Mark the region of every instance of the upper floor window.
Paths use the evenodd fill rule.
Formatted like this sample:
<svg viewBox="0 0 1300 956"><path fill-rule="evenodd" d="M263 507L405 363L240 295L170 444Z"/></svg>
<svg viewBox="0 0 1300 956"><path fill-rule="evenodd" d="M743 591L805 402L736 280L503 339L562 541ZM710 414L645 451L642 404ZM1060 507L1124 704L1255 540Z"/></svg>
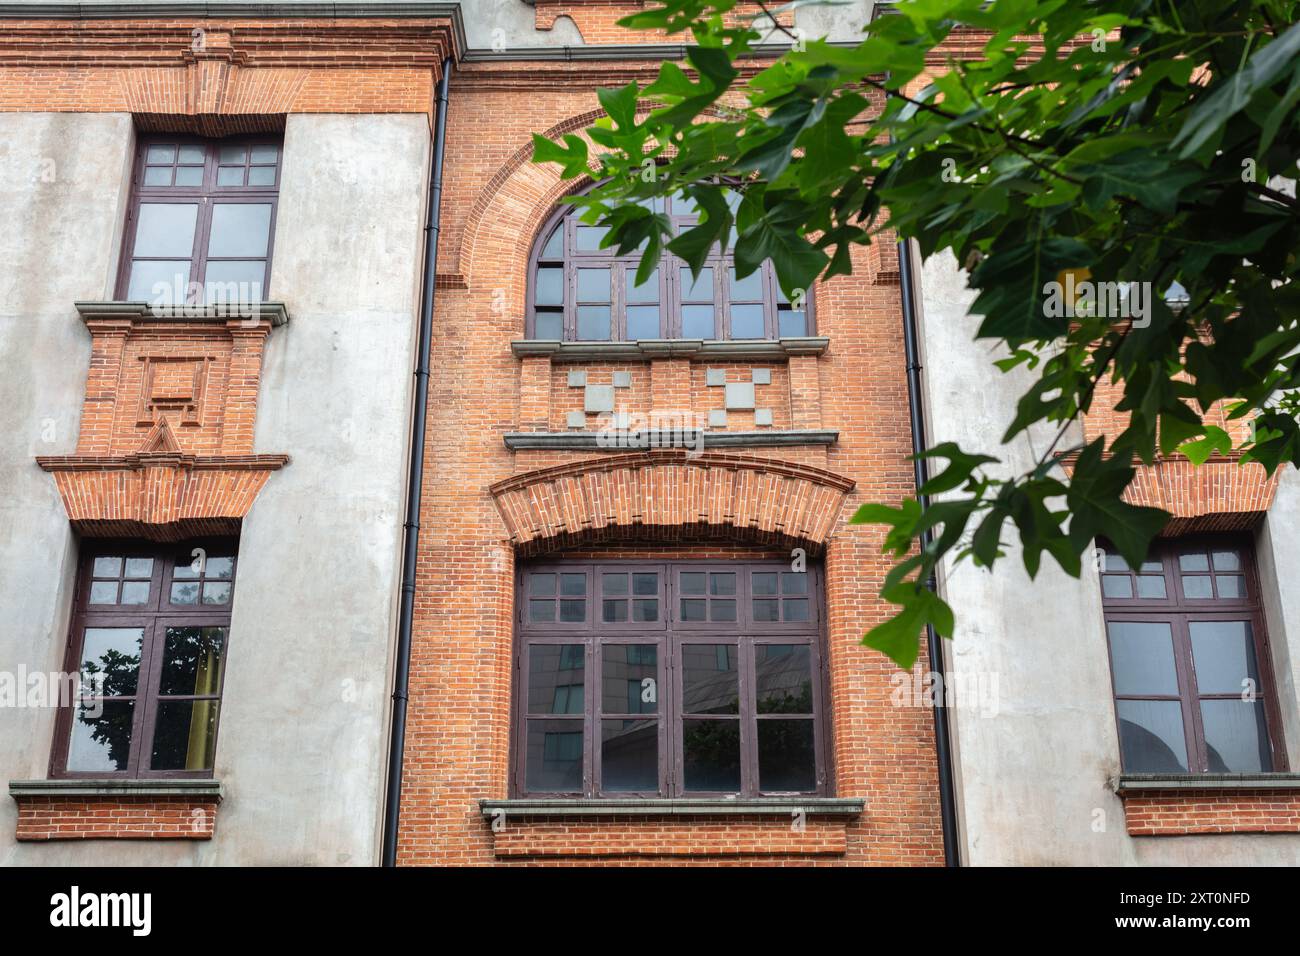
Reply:
<svg viewBox="0 0 1300 956"><path fill-rule="evenodd" d="M83 551L65 671L82 675L82 697L60 713L52 763L54 775L76 777L209 777L213 767L235 579L237 541L227 539L168 546L91 541Z"/></svg>
<svg viewBox="0 0 1300 956"><path fill-rule="evenodd" d="M658 269L642 284L635 283L640 252L618 257L613 248L601 248L607 229L582 223L574 210L562 210L547 224L534 251L530 272L527 330L528 338L576 341L633 341L641 339L772 339L813 334L807 295L795 303L782 293L770 261L743 278L737 276L730 248L725 256L716 245L696 278L682 260L665 251ZM687 196L677 196L646 201L652 211L668 215L677 233L698 223L697 208Z"/></svg>
<svg viewBox="0 0 1300 956"><path fill-rule="evenodd" d="M643 562L538 564L522 570L519 594L514 792L527 796L659 797L748 796L828 793L826 722L822 683L818 570L794 573L786 562L720 564L685 561L662 564Z"/></svg>
<svg viewBox="0 0 1300 956"><path fill-rule="evenodd" d="M280 171L281 150L279 142L265 138L209 141L172 137L152 137L141 140L135 164L118 296L126 300L166 305L261 302L266 298Z"/></svg>
<svg viewBox="0 0 1300 956"><path fill-rule="evenodd" d="M1157 540L1147 561L1134 570L1102 544L1101 581L1123 766L1127 772L1170 772L1249 773L1285 769L1258 584L1250 542L1241 538L1206 537Z"/></svg>

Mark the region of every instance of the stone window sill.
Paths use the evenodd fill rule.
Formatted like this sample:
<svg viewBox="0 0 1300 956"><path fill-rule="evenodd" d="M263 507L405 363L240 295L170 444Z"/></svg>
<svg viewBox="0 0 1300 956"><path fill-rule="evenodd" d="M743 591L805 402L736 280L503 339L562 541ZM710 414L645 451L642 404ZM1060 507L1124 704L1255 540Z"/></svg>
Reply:
<svg viewBox="0 0 1300 956"><path fill-rule="evenodd" d="M182 321L225 323L231 320L243 320L254 318L269 321L272 327L279 327L288 323L289 315L283 302L273 301L244 304L187 305L177 306L153 306L145 302L115 301L79 301L74 304L83 321L116 319L134 321L154 320L167 322Z"/></svg>
<svg viewBox="0 0 1300 956"><path fill-rule="evenodd" d="M1124 774L1118 777L1114 786L1115 791L1122 796L1128 793L1158 791L1205 790L1300 790L1300 773L1201 774L1151 774Z"/></svg>
<svg viewBox="0 0 1300 956"><path fill-rule="evenodd" d="M829 338L807 336L765 340L714 340L666 339L617 342L578 342L551 340L515 340L510 344L515 357L548 357L555 362L629 361L680 358L693 358L723 361L728 360L779 361L795 356L824 354L829 345Z"/></svg>
<svg viewBox="0 0 1300 956"><path fill-rule="evenodd" d="M213 837L218 807L223 798L222 783L211 779L61 779L9 781L9 792L19 809L15 837L20 842L117 839L144 840L209 840Z"/></svg>
<svg viewBox="0 0 1300 956"><path fill-rule="evenodd" d="M782 797L761 799L690 798L676 799L531 799L479 800L481 815L492 818L576 816L593 818L607 816L723 816L732 815L789 817L798 810L806 815L853 817L861 815L866 802L861 798L829 798L825 797L791 798Z"/></svg>
<svg viewBox="0 0 1300 956"><path fill-rule="evenodd" d="M27 797L143 797L195 797L220 800L224 797L221 781L210 779L77 779L10 780L8 785L10 796L16 799Z"/></svg>

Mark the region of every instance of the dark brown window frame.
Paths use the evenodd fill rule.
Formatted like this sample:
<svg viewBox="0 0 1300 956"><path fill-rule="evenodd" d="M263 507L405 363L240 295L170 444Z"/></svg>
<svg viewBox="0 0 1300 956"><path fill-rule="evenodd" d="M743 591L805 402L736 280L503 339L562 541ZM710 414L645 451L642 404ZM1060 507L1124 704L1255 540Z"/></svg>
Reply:
<svg viewBox="0 0 1300 956"><path fill-rule="evenodd" d="M830 796L835 788L830 745L831 730L829 684L826 671L824 577L819 565L804 570L809 619L790 623L754 620L751 588L754 573L792 573L788 561L633 560L602 561L554 560L526 564L517 571L510 760L510 795L538 799L672 798ZM739 791L685 790L681 736L684 719L736 719L740 730L741 787ZM652 719L657 721L658 790L652 791L604 790L601 785L601 721L607 719ZM759 782L757 724L766 719L804 719L812 721L816 787L802 791L760 791ZM581 791L530 791L527 787L526 749L529 720L569 720L583 727L583 785ZM712 644L736 646L739 711L735 717L683 714L682 645ZM758 714L753 684L755 650L759 645L807 645L812 687L811 715ZM657 649L656 666L659 706L654 714L606 714L599 704L604 648L621 644L653 644ZM528 705L530 646L567 645L583 646L584 694L582 714L529 714ZM659 621L606 623L598 620L602 599L598 591L601 573L638 570L659 572ZM528 624L529 575L536 572L583 573L586 579L586 608L583 622ZM736 573L736 622L680 622L678 579L683 571Z"/></svg>
<svg viewBox="0 0 1300 956"><path fill-rule="evenodd" d="M1211 773L1200 703L1206 700L1241 700L1241 693L1207 693L1200 690L1192 647L1190 625L1197 622L1249 620L1252 636L1252 645L1258 677L1255 694L1262 706L1272 765L1263 772L1288 770L1288 759L1282 732L1282 723L1255 556L1255 541L1251 535L1197 534L1155 540L1147 560L1151 564L1159 563L1160 571L1147 565L1124 572L1108 571L1103 556L1099 569L1100 578L1128 575L1131 598L1107 597L1103 591L1106 647L1117 730L1120 724L1119 701L1124 700L1174 700L1180 704L1189 774ZM1166 623L1172 636L1178 694L1118 694L1110 629L1111 623ZM1245 594L1239 598L1222 598L1208 598L1188 598L1185 593L1178 553L1195 548L1209 552L1233 550L1240 556L1241 570L1226 573L1243 579ZM1153 577L1159 574L1165 582L1165 598L1139 598L1137 577L1145 571ZM1114 557L1117 553L1106 541L1097 541L1099 551ZM1203 574L1213 580L1216 572L1212 566ZM1125 766L1126 772L1150 772ZM1123 761L1122 734L1119 747Z"/></svg>
<svg viewBox="0 0 1300 956"><path fill-rule="evenodd" d="M198 205L195 232L189 259L190 268L185 305L197 304L192 289L205 287L209 261L239 261L265 259L261 299L269 300L269 294L283 160L283 137L263 135L210 139L188 135L152 134L140 137L133 162L130 197L116 284L116 296L120 301L128 295L142 204ZM210 257L208 252L213 214L217 205L232 203L271 204L265 256ZM205 151L202 182L195 186L151 186L144 183L149 147L166 146L200 146ZM251 147L273 145L277 150L273 185L218 185L220 148L230 146L242 146L248 149L244 165L246 179L251 165ZM178 154L172 168L180 165Z"/></svg>
<svg viewBox="0 0 1300 956"><path fill-rule="evenodd" d="M612 248L593 251L578 251L575 232L581 224L573 207L564 206L553 212L537 235L528 261L526 339L538 339L536 328L539 311L562 315L562 341L628 341L627 306L650 303L627 299L628 277L635 274L640 253L618 256ZM741 339L751 341L776 340L796 333L780 331L781 312L802 312L805 326L797 335L815 336L815 313L812 290L806 293L801 311L792 309L782 296L771 261L764 262L757 272L762 288L760 297L734 300L730 297L731 273L735 264L731 247L725 256L715 244L703 266L712 269L714 334L710 336L686 336L683 327L683 304L703 303L703 299L683 301L683 286L692 280L686 263L665 250L658 269L659 339L733 340L731 332L731 305L762 304L764 336ZM578 334L578 270L582 268L609 268L611 275L611 328L609 338L583 339ZM564 302L561 308L540 306L536 302L538 269L543 267L563 269ZM697 223L696 215L674 215L671 196L665 200L665 210L678 232ZM559 258L542 256L555 228L563 229L563 244Z"/></svg>
<svg viewBox="0 0 1300 956"><path fill-rule="evenodd" d="M170 700L216 700L219 708L212 748L214 754L219 743L220 707L223 702L225 665L229 655L231 614L236 594L239 561L237 537L221 537L168 544L114 539L88 539L83 542L76 579L72 617L64 659L64 673L79 672L86 629L98 627L142 627L144 634L135 694L120 696L134 701L131 746L127 769L116 771L69 771L67 767L76 702L60 707L55 724L55 739L50 761L50 777L64 779L211 779L213 770L154 770L146 766L156 727L158 703ZM167 626L176 625L225 628L221 685L214 694L161 695L160 687ZM193 553L194 548L202 548L208 557L232 557L229 598L225 604L178 605L170 603L175 558ZM95 558L118 555L153 559L149 602L134 605L89 603ZM205 583L208 579L205 573L198 578L180 579Z"/></svg>

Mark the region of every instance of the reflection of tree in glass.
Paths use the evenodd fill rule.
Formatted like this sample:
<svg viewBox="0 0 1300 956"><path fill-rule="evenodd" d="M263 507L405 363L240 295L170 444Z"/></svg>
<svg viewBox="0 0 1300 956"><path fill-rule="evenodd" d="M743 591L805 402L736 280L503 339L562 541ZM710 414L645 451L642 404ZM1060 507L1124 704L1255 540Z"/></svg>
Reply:
<svg viewBox="0 0 1300 956"><path fill-rule="evenodd" d="M134 696L136 689L141 659L140 654L125 654L115 649L110 648L101 653L98 660L83 660L83 677L87 686L94 689L97 695L107 697Z"/></svg>
<svg viewBox="0 0 1300 956"><path fill-rule="evenodd" d="M167 631L160 694L167 695L215 694L219 677L224 629L211 627L169 627Z"/></svg>
<svg viewBox="0 0 1300 956"><path fill-rule="evenodd" d="M787 691L780 691L779 697L771 690L759 699L757 710L759 714L812 714L811 682L805 681L801 683L798 695L791 694Z"/></svg>
<svg viewBox="0 0 1300 956"><path fill-rule="evenodd" d="M696 720L687 722L683 730L684 751L686 763L686 774L692 789L725 791L733 788L740 780L738 722L733 720Z"/></svg>

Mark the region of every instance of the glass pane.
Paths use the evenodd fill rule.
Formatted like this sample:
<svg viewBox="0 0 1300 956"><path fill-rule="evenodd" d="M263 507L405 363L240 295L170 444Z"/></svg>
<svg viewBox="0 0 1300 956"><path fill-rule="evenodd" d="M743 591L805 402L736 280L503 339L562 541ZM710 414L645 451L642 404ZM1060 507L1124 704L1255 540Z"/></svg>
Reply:
<svg viewBox="0 0 1300 956"><path fill-rule="evenodd" d="M1235 551L1228 550L1212 552L1213 565L1216 571L1236 571L1241 570L1240 555Z"/></svg>
<svg viewBox="0 0 1300 956"><path fill-rule="evenodd" d="M628 575L621 572L616 573L602 573L602 591L603 595L619 596L628 594Z"/></svg>
<svg viewBox="0 0 1300 956"><path fill-rule="evenodd" d="M564 269L558 268L538 268L536 276L535 302L540 305L562 305L564 300L564 284L563 279Z"/></svg>
<svg viewBox="0 0 1300 956"><path fill-rule="evenodd" d="M1271 756L1262 703L1258 701L1232 700L1201 700L1202 721L1206 742L1209 773L1243 773L1272 771Z"/></svg>
<svg viewBox="0 0 1300 956"><path fill-rule="evenodd" d="M176 557L173 562L173 579L195 579L199 577L202 570L206 568L206 562L202 553L198 555L183 554Z"/></svg>
<svg viewBox="0 0 1300 956"><path fill-rule="evenodd" d="M1258 680L1251 624L1247 621L1192 621L1189 625L1197 687L1201 694L1241 694L1257 684Z"/></svg>
<svg viewBox="0 0 1300 956"><path fill-rule="evenodd" d="M699 792L738 792L741 786L740 769L740 743L739 720L709 720L687 719L682 721L684 790Z"/></svg>
<svg viewBox="0 0 1300 956"><path fill-rule="evenodd" d="M220 693L223 670L223 652L227 631L225 627L198 626L175 626L166 628L160 687L160 694L165 696L182 695L216 695Z"/></svg>
<svg viewBox="0 0 1300 956"><path fill-rule="evenodd" d="M759 773L759 788L765 793L816 790L816 769L813 720L762 720L757 722Z"/></svg>
<svg viewBox="0 0 1300 956"><path fill-rule="evenodd" d="M783 599L784 618L785 622L807 622L810 618L810 605L807 598Z"/></svg>
<svg viewBox="0 0 1300 956"><path fill-rule="evenodd" d="M528 713L540 714L564 713L583 714L584 660L584 645L532 644L529 649Z"/></svg>
<svg viewBox="0 0 1300 956"><path fill-rule="evenodd" d="M680 589L682 594L704 594L705 590L706 576L704 572L684 572L680 574L679 582Z"/></svg>
<svg viewBox="0 0 1300 956"><path fill-rule="evenodd" d="M556 592L556 575L552 573L531 573L530 578L530 594L535 597L554 596Z"/></svg>
<svg viewBox="0 0 1300 956"><path fill-rule="evenodd" d="M91 586L89 598L89 603L93 605L112 604L117 603L118 585L117 581L94 581Z"/></svg>
<svg viewBox="0 0 1300 956"><path fill-rule="evenodd" d="M1179 565L1181 570L1186 571L1209 571L1208 559L1206 553L1202 551L1181 554L1179 557Z"/></svg>
<svg viewBox="0 0 1300 956"><path fill-rule="evenodd" d="M266 144L262 145L256 145L251 148L251 163L255 164L264 163L269 163L273 164L277 161L278 153L278 147L274 145Z"/></svg>
<svg viewBox="0 0 1300 956"><path fill-rule="evenodd" d="M173 171L172 167L166 166L161 167L147 167L145 171L143 182L145 186L170 186L172 183Z"/></svg>
<svg viewBox="0 0 1300 956"><path fill-rule="evenodd" d="M587 252L599 251L601 244L608 230L604 227L580 225L576 227L576 242L578 251Z"/></svg>
<svg viewBox="0 0 1300 956"><path fill-rule="evenodd" d="M148 578L152 575L153 565L153 559L149 558L127 558L125 564L125 576L129 578ZM96 563L98 567L98 559Z"/></svg>
<svg viewBox="0 0 1300 956"><path fill-rule="evenodd" d="M198 605L199 591L199 583L194 581L174 581L171 587L170 598L170 603L174 605Z"/></svg>
<svg viewBox="0 0 1300 956"><path fill-rule="evenodd" d="M756 572L751 575L751 586L753 595L774 595L778 593L778 577L776 572Z"/></svg>
<svg viewBox="0 0 1300 956"><path fill-rule="evenodd" d="M629 340L661 338L661 333L659 310L659 306L646 306L635 305L627 307L627 336Z"/></svg>
<svg viewBox="0 0 1300 956"><path fill-rule="evenodd" d="M636 573L632 575L633 583L633 593L637 595L658 595L658 573L650 572L652 573Z"/></svg>
<svg viewBox="0 0 1300 956"><path fill-rule="evenodd" d="M1177 701L1120 700L1116 702L1118 716L1124 770L1131 772L1188 772L1181 706Z"/></svg>
<svg viewBox="0 0 1300 956"><path fill-rule="evenodd" d="M131 696L136 693L141 659L144 629L140 627L102 628L85 629L80 669L84 679L93 686L97 697Z"/></svg>
<svg viewBox="0 0 1300 956"><path fill-rule="evenodd" d="M658 621L658 599L637 599L632 602L632 621L640 623L649 623Z"/></svg>
<svg viewBox="0 0 1300 956"><path fill-rule="evenodd" d="M561 585L560 594L567 596L581 596L586 594L586 575L583 573L563 573L561 576Z"/></svg>
<svg viewBox="0 0 1300 956"><path fill-rule="evenodd" d="M529 620L534 623L551 623L555 621L555 604L554 600L530 600Z"/></svg>
<svg viewBox="0 0 1300 956"><path fill-rule="evenodd" d="M727 573L710 573L709 577L710 595L734 595L736 591L736 573L725 572Z"/></svg>
<svg viewBox="0 0 1300 956"><path fill-rule="evenodd" d="M736 618L736 601L732 599L718 599L710 602L709 620L715 622L734 622Z"/></svg>
<svg viewBox="0 0 1300 956"><path fill-rule="evenodd" d="M585 600L581 599L562 599L560 603L560 613L559 618L561 622L572 623L579 623L584 622L586 617Z"/></svg>
<svg viewBox="0 0 1300 956"><path fill-rule="evenodd" d="M644 284L636 285L636 269L630 265L626 271L627 301L632 302L659 302L659 274L658 269L654 270Z"/></svg>
<svg viewBox="0 0 1300 956"><path fill-rule="evenodd" d="M681 619L685 622L704 622L707 618L707 601L703 599L682 599L681 604Z"/></svg>
<svg viewBox="0 0 1300 956"><path fill-rule="evenodd" d="M714 312L712 305L683 305L682 310L683 334L684 338L703 339L715 339Z"/></svg>
<svg viewBox="0 0 1300 956"><path fill-rule="evenodd" d="M175 185L180 186L201 186L203 179L204 169L200 166L181 166L176 169L175 180Z"/></svg>
<svg viewBox="0 0 1300 956"><path fill-rule="evenodd" d="M1115 692L1118 696L1141 695L1178 694L1171 629L1167 622L1110 622L1107 626L1110 640Z"/></svg>
<svg viewBox="0 0 1300 956"><path fill-rule="evenodd" d="M203 147L198 145L183 145L179 147L179 162L183 164L202 164L205 160L205 151Z"/></svg>
<svg viewBox="0 0 1300 956"><path fill-rule="evenodd" d="M694 714L739 714L738 658L736 645L727 644L684 644L681 649L682 659L682 712Z"/></svg>
<svg viewBox="0 0 1300 956"><path fill-rule="evenodd" d="M778 645L756 644L754 648L756 709L758 714L813 714L811 654L808 645Z"/></svg>
<svg viewBox="0 0 1300 956"><path fill-rule="evenodd" d="M227 186L236 187L245 185L245 168L241 166L223 166L218 168L217 177L217 186Z"/></svg>
<svg viewBox="0 0 1300 956"><path fill-rule="evenodd" d="M560 340L563 336L563 316L559 313L538 313L535 317L535 325L534 334L537 339Z"/></svg>
<svg viewBox="0 0 1300 956"><path fill-rule="evenodd" d="M584 733L583 722L579 720L528 720L527 725L526 762L526 789L531 792L581 792L583 788L583 767Z"/></svg>
<svg viewBox="0 0 1300 956"><path fill-rule="evenodd" d="M698 278L693 277L689 268L684 268L680 270L681 297L683 301L702 302L714 302L714 288L713 269L708 267L701 269Z"/></svg>
<svg viewBox="0 0 1300 956"><path fill-rule="evenodd" d="M1215 577L1219 599L1240 599L1245 597L1244 578L1240 575L1220 575Z"/></svg>
<svg viewBox="0 0 1300 956"><path fill-rule="evenodd" d="M162 305L182 304L187 300L190 265L189 260L177 261L133 260L128 285L127 300Z"/></svg>
<svg viewBox="0 0 1300 956"><path fill-rule="evenodd" d="M270 186L274 185L275 181L276 170L274 166L255 166L249 168L248 177L248 185L253 186Z"/></svg>
<svg viewBox="0 0 1300 956"><path fill-rule="evenodd" d="M763 297L761 269L756 270L742 279L737 279L737 270L733 267L730 271L730 298L732 302L743 301L761 300Z"/></svg>
<svg viewBox="0 0 1300 956"><path fill-rule="evenodd" d="M159 770L210 770L213 766L220 700L179 701L160 701L157 709L150 769Z"/></svg>
<svg viewBox="0 0 1300 956"><path fill-rule="evenodd" d="M175 162L176 150L175 145L152 145L147 149L146 160L149 163L158 163L169 164Z"/></svg>
<svg viewBox="0 0 1300 956"><path fill-rule="evenodd" d="M1108 598L1132 598L1133 594L1131 580L1127 575L1102 575L1103 595Z"/></svg>
<svg viewBox="0 0 1300 956"><path fill-rule="evenodd" d="M107 557L98 557L94 560L92 572L94 577L120 577L122 569L122 557L109 556Z"/></svg>
<svg viewBox="0 0 1300 956"><path fill-rule="evenodd" d="M233 556L208 556L204 565L204 574L206 578L211 579L229 580L232 576L234 561Z"/></svg>
<svg viewBox="0 0 1300 956"><path fill-rule="evenodd" d="M627 645L606 643L602 649L602 712L606 714L652 714L658 711L658 698L657 647L653 645Z"/></svg>
<svg viewBox="0 0 1300 956"><path fill-rule="evenodd" d="M214 205L208 249L209 256L224 257L257 257L266 255L272 208L270 204L225 202Z"/></svg>
<svg viewBox="0 0 1300 956"><path fill-rule="evenodd" d="M264 290L265 260L224 260L226 261L208 261L205 279L205 301L212 304L223 303L235 305L261 302L265 300Z"/></svg>
<svg viewBox="0 0 1300 956"><path fill-rule="evenodd" d="M621 599L614 600L605 599L602 606L602 621L609 623L619 623L627 621L628 609L628 601Z"/></svg>
<svg viewBox="0 0 1300 956"><path fill-rule="evenodd" d="M808 577L806 573L800 572L784 572L782 575L782 581L783 593L788 595L801 594L807 594L808 590Z"/></svg>
<svg viewBox="0 0 1300 956"><path fill-rule="evenodd" d="M658 792L658 722L654 720L602 720L601 725L601 767L602 787L604 791L621 791Z"/></svg>
<svg viewBox="0 0 1300 956"><path fill-rule="evenodd" d="M1165 581L1164 576L1142 575L1137 577L1137 583L1138 597L1146 599L1163 599L1167 597Z"/></svg>
<svg viewBox="0 0 1300 956"><path fill-rule="evenodd" d="M731 338L763 338L765 334L763 308L761 304L731 305Z"/></svg>
<svg viewBox="0 0 1300 956"><path fill-rule="evenodd" d="M582 340L609 340L611 336L610 319L611 310L609 306L579 306L577 310L578 328L578 337Z"/></svg>
<svg viewBox="0 0 1300 956"><path fill-rule="evenodd" d="M219 163L224 164L245 164L247 157L247 146L227 145L220 147L218 158Z"/></svg>
<svg viewBox="0 0 1300 956"><path fill-rule="evenodd" d="M808 334L807 319L805 312L786 309L778 309L778 334L782 337L800 337Z"/></svg>
<svg viewBox="0 0 1300 956"><path fill-rule="evenodd" d="M1213 599L1213 594L1210 575L1183 575L1182 580L1184 594L1189 599Z"/></svg>
<svg viewBox="0 0 1300 956"><path fill-rule="evenodd" d="M773 599L754 599L753 604L753 617L756 622L775 622L780 620L779 600Z"/></svg>
<svg viewBox="0 0 1300 956"><path fill-rule="evenodd" d="M135 702L129 701L87 701L80 703L70 732L67 770L74 772L110 772L126 770L130 754Z"/></svg>
<svg viewBox="0 0 1300 956"><path fill-rule="evenodd" d="M150 586L149 581L127 581L122 584L121 601L122 605L141 605L147 603L149 598Z"/></svg>
<svg viewBox="0 0 1300 956"><path fill-rule="evenodd" d="M1104 570L1114 572L1125 572L1131 570L1122 556L1117 553L1111 552L1105 552Z"/></svg>
<svg viewBox="0 0 1300 956"><path fill-rule="evenodd" d="M541 258L546 259L561 259L563 256L563 223L554 229L545 244L541 253Z"/></svg>
<svg viewBox="0 0 1300 956"><path fill-rule="evenodd" d="M577 276L578 301L585 302L606 303L611 301L611 269L579 269Z"/></svg>
<svg viewBox="0 0 1300 956"><path fill-rule="evenodd" d="M139 258L186 258L192 255L198 206L192 203L142 203L140 207L133 256Z"/></svg>

